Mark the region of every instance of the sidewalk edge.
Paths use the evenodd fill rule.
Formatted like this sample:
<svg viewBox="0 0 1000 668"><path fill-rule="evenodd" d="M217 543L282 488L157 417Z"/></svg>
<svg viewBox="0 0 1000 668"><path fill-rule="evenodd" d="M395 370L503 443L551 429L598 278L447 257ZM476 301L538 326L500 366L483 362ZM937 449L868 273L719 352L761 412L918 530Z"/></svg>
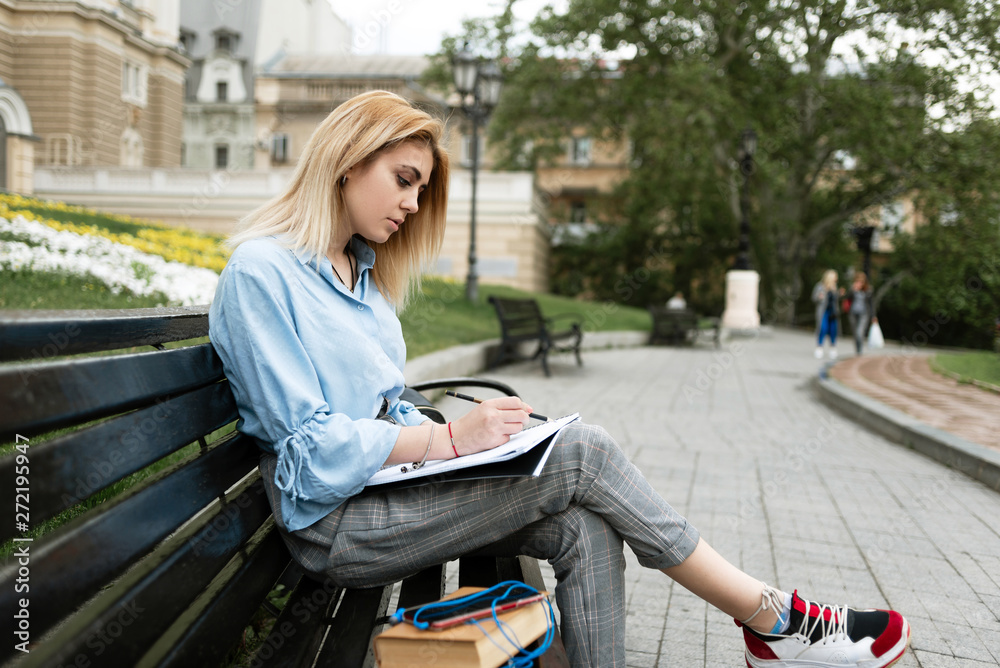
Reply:
<svg viewBox="0 0 1000 668"><path fill-rule="evenodd" d="M491 339L475 343L456 346L407 360L404 373L408 385L437 378L477 375L488 371L488 365L500 343L500 339ZM607 331L593 332L585 331L581 344L581 351L609 348L642 346L647 342L649 334L643 331ZM566 359L570 360L569 353L565 353ZM575 365L575 360L567 362ZM586 357L582 360L586 366Z"/></svg>
<svg viewBox="0 0 1000 668"><path fill-rule="evenodd" d="M815 377L813 381L814 388L823 402L862 425L889 439L897 442L937 461L974 478L994 490L1000 491L1000 453L926 424L913 417L862 394L832 379Z"/></svg>

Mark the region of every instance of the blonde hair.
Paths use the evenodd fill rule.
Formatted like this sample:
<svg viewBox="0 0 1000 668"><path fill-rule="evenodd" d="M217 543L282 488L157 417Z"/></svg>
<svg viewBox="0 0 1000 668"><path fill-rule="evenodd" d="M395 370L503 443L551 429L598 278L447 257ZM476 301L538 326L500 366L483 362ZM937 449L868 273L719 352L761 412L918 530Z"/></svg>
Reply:
<svg viewBox="0 0 1000 668"><path fill-rule="evenodd" d="M346 224L346 207L341 186L344 175L354 166L365 166L383 152L412 141L428 147L435 163L426 188L420 196L418 212L384 243L367 242L376 251L377 259L371 275L379 291L398 308L402 308L419 285L421 269L438 253L444 235L449 178L448 156L441 146L443 124L398 95L384 91L371 91L356 96L336 107L316 129L304 148L292 177L284 191L243 218L227 244L233 248L246 241L277 234L283 244L308 251L316 263L328 252L335 230Z"/></svg>
<svg viewBox="0 0 1000 668"><path fill-rule="evenodd" d="M827 269L823 275L822 283L826 288L830 290L834 290L837 286L838 274L835 270L831 269Z"/></svg>

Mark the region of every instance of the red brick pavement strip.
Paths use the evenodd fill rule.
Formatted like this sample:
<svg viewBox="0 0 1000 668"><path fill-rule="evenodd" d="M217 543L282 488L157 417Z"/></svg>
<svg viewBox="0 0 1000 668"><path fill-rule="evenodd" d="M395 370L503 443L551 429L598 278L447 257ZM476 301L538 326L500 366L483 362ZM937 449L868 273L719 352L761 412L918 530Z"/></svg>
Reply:
<svg viewBox="0 0 1000 668"><path fill-rule="evenodd" d="M844 385L891 407L906 413L931 426L941 429L972 442L1000 451L1000 394L968 384L959 383L932 370L927 355L874 355L850 358L840 361L830 369L830 375Z"/></svg>

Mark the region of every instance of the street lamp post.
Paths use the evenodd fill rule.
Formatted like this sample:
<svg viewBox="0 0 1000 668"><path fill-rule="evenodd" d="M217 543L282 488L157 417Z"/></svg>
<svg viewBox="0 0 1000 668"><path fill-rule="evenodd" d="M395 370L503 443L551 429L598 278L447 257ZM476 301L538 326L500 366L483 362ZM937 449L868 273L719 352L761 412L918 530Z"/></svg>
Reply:
<svg viewBox="0 0 1000 668"><path fill-rule="evenodd" d="M755 170L754 155L757 145L757 134L748 126L741 135L740 142L739 166L743 179L740 200L741 219L739 229L739 242L737 256L732 268L726 275L726 306L722 318L722 327L732 332L752 333L760 329L760 318L758 310L760 276L752 267L749 256L750 246L750 225L749 221L750 195L749 187L750 177Z"/></svg>
<svg viewBox="0 0 1000 668"><path fill-rule="evenodd" d="M467 42L463 49L455 57L453 62L455 86L461 98L461 108L466 117L471 121L472 127L470 154L472 164L471 171L471 191L470 236L466 290L466 299L471 302L478 302L478 282L476 248L476 230L477 188L479 161L479 135L480 125L485 123L498 102L502 85L502 75L496 63L492 61L482 61L473 54Z"/></svg>
<svg viewBox="0 0 1000 668"><path fill-rule="evenodd" d="M857 248L862 254L862 270L870 282L872 280L871 271L871 254L873 235L875 228L872 226L857 226L853 228L852 232L855 239Z"/></svg>
<svg viewBox="0 0 1000 668"><path fill-rule="evenodd" d="M737 258L734 267L738 270L751 270L752 266L749 259L749 241L750 237L749 210L750 205L749 192L750 177L754 171L755 165L753 158L756 149L757 141L756 133L748 126L741 135L741 154L739 162L741 172L744 178L740 200L741 220L739 231L739 242Z"/></svg>

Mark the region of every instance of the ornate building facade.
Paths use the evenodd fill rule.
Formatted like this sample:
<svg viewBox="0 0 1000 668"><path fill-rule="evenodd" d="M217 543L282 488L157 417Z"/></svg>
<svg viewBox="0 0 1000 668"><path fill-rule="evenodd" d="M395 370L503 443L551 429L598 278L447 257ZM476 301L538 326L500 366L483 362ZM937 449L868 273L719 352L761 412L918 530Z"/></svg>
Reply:
<svg viewBox="0 0 1000 668"><path fill-rule="evenodd" d="M184 73L190 63L178 47L179 0L86 0L68 1L0 0L0 79L23 100L31 124L16 123L13 145L7 127L7 188L31 192L23 171L25 152L18 145L27 126L32 134L31 163L35 166L58 167L83 166L167 167L179 165ZM9 155L14 148L20 155Z"/></svg>

